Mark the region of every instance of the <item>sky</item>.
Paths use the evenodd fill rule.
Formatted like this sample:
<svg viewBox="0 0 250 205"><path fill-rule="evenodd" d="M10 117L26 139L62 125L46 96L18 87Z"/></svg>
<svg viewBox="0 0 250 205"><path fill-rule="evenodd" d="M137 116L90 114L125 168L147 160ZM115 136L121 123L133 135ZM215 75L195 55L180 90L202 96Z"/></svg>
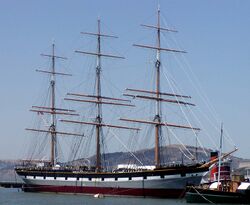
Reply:
<svg viewBox="0 0 250 205"><path fill-rule="evenodd" d="M77 75L64 84L65 89L70 89L80 82L83 66L73 53L77 49L92 49L87 44L94 41L82 39L81 31L95 32L98 17L103 22L102 27L105 33L119 36L119 38L108 42L107 50L115 54L125 56L125 60L108 64L111 70L107 71L119 90L123 90L129 85L133 84L140 76L146 63L145 57L148 53L132 47L132 43L155 43L152 39L152 32L141 28L140 24L154 24L156 19L156 11L159 2L162 14L168 25L178 30L176 39L180 48L189 51L185 56L187 64L191 69L198 84L204 94L209 100L209 105L214 108L218 127L221 121L238 149L236 156L250 158L249 140L250 106L250 83L249 79L250 73L250 2L241 0L191 0L187 1L181 0L146 0L142 1L126 0L75 0L71 1L61 0L50 1L46 0L41 1L25 0L1 0L0 13L0 65L1 69L0 80L1 107L0 122L1 127L0 136L0 159L19 159L25 149L27 141L25 128L29 125L32 117L28 110L37 100L44 81L34 70L48 65L48 61L40 56L40 53L48 53L51 49L51 43L55 42L58 53L69 58L64 67L64 71L71 72ZM194 94L194 100L198 106L202 101L199 94ZM182 84L188 91L188 85L180 78ZM173 74L181 74L184 72L172 70ZM209 113L205 106L201 106L205 113ZM169 65L174 64L171 59Z"/></svg>

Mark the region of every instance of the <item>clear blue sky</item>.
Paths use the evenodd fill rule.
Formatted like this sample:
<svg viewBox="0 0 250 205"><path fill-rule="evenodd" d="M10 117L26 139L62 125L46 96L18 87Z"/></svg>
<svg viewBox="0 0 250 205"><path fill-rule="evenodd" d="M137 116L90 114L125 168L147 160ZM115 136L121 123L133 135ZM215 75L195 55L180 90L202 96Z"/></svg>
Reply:
<svg viewBox="0 0 250 205"><path fill-rule="evenodd" d="M135 67L144 65L142 61L145 53L131 47L133 42L155 42L149 41L151 37L145 33L145 29L139 28L140 23L154 23L158 1L154 0L135 1L131 0L124 1L120 0L76 0L70 1L62 0L44 1L22 0L2 0L0 10L0 23L1 27L0 38L0 65L1 69L0 80L1 107L0 118L0 159L12 159L19 158L24 148L26 133L23 129L29 125L31 116L28 110L37 98L41 85L40 76L34 70L44 65L44 59L40 58L40 53L49 51L52 39L54 39L61 54L70 57L75 49L85 47L79 44L81 38L79 33L84 30L91 31L96 31L96 21L99 15L104 23L104 31L119 35L119 39L112 45L119 55L125 55L126 59L122 65L123 71L120 70L124 77L120 80L119 89L124 89L130 82L131 73ZM236 0L160 0L161 9L164 16L171 25L178 29L177 39L181 42L181 47L188 51L186 57L192 69L210 100L212 105L216 110L219 117L218 121L223 121L226 128L235 143L240 149L236 155L246 158L250 158L250 151L249 147L250 137L249 131L250 123L250 14L250 1ZM68 70L76 73L81 65L74 63L70 61ZM119 78L119 72L114 72L114 78ZM133 65L133 69L128 69L129 65ZM199 99L195 99L197 103L199 106Z"/></svg>

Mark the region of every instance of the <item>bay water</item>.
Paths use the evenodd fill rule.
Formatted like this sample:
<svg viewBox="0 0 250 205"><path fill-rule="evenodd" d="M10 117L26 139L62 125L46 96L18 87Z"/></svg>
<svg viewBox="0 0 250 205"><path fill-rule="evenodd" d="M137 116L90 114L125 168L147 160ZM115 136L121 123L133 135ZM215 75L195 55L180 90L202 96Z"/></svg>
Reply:
<svg viewBox="0 0 250 205"><path fill-rule="evenodd" d="M19 189L4 188L0 188L0 205L142 205L161 205L166 204L173 205L186 204L184 200L175 200L147 198L123 197L112 197L108 196L103 198L96 198L92 195L79 195L67 194L45 193L30 193L24 192Z"/></svg>
<svg viewBox="0 0 250 205"><path fill-rule="evenodd" d="M124 197L114 197L106 196L102 198L96 198L92 195L87 195L89 196L83 195L64 194L48 193L28 193L21 191L21 189L4 188L0 188L0 205L164 205L187 205L184 199L164 199L146 198ZM196 203L192 205L197 205Z"/></svg>

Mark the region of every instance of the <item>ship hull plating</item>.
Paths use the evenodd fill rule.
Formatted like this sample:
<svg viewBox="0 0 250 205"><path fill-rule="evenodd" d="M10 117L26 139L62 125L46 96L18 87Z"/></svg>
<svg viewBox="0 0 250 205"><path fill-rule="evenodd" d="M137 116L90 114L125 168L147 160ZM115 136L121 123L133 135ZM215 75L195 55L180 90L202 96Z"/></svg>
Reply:
<svg viewBox="0 0 250 205"><path fill-rule="evenodd" d="M125 177L121 174L124 177L120 177L119 178L120 174L115 174L108 177L101 177L100 174L98 178L93 177L77 177L73 175L65 177L64 175L56 175L56 177L50 176L33 175L25 174L21 175L19 174L25 183L23 190L29 192L48 192L82 194L93 194L114 195L129 196L150 197L173 198L179 198L184 197L187 185L197 185L200 183L202 176L202 172L198 172L196 173L191 173L183 175L177 174L164 175L161 172L161 175L149 176L141 176Z"/></svg>

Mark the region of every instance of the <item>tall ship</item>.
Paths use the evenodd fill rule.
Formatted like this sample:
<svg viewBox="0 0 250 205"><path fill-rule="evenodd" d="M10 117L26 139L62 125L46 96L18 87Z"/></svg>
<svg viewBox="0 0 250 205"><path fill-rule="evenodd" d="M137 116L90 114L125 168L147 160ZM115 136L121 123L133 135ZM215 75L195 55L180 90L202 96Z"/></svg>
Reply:
<svg viewBox="0 0 250 205"><path fill-rule="evenodd" d="M98 20L98 28L96 33L88 32L83 32L83 34L94 36L97 38L97 48L96 52L82 51L78 50L77 53L94 56L96 57L95 80L95 93L90 94L76 93L68 93L64 100L71 101L78 103L86 103L95 105L94 118L92 121L83 121L68 119L59 119L58 116L69 116L73 117L81 114L72 109L62 108L58 107L56 103L57 95L55 87L56 83L56 76L67 76L68 74L56 71L55 60L65 58L55 55L55 45L53 44L51 54L44 54L44 56L49 57L52 63L51 70L38 70L38 71L50 76L50 100L48 106L33 106L31 110L41 115L50 115L50 125L45 128L29 128L26 130L36 133L44 133L50 140L50 156L49 160L34 161L30 160L25 161L23 165L15 168L16 172L24 182L23 190L29 192L45 192L91 194L134 196L147 197L176 198L183 197L187 186L194 186L200 184L203 174L208 171L209 167L213 162L199 162L194 160L189 163L182 163L173 165L169 165L163 162L161 154L162 147L160 142L163 134L162 127L189 130L199 133L200 129L189 125L183 125L166 122L162 108L162 103L166 103L175 104L179 106L193 106L193 104L184 100L190 100L190 96L180 94L164 92L161 87L161 52L186 53L183 51L174 49L164 48L161 45L161 32L177 32L174 30L161 27L160 22L160 9L157 10L157 25L141 25L145 27L156 30L157 38L156 45L152 46L146 45L134 44L134 46L153 50L157 53L154 65L155 75L155 84L153 89L128 88L124 94L127 98L116 98L102 95L102 84L101 80L102 62L103 58L124 58L119 56L103 53L101 49L101 38L116 38L116 36L101 33L100 24L100 20ZM140 128L133 126L139 124L148 125L154 128L151 137L154 137L154 164L121 164L111 170L105 168L101 151L101 147L103 130L108 128L120 130L127 130L131 132L140 132ZM65 163L59 163L58 158L59 153L57 143L60 136L86 138L85 133L76 133L59 130L57 126L59 122L64 124L63 127L67 127L71 124L82 126L89 126L94 128L95 142L95 155L94 166L87 166L85 162L81 166L68 165ZM103 106L124 106L129 107L133 106L129 98L146 100L154 102L155 108L154 116L152 120L135 119L120 117L120 120L127 125L117 125L104 122ZM135 158L137 154L131 153Z"/></svg>

